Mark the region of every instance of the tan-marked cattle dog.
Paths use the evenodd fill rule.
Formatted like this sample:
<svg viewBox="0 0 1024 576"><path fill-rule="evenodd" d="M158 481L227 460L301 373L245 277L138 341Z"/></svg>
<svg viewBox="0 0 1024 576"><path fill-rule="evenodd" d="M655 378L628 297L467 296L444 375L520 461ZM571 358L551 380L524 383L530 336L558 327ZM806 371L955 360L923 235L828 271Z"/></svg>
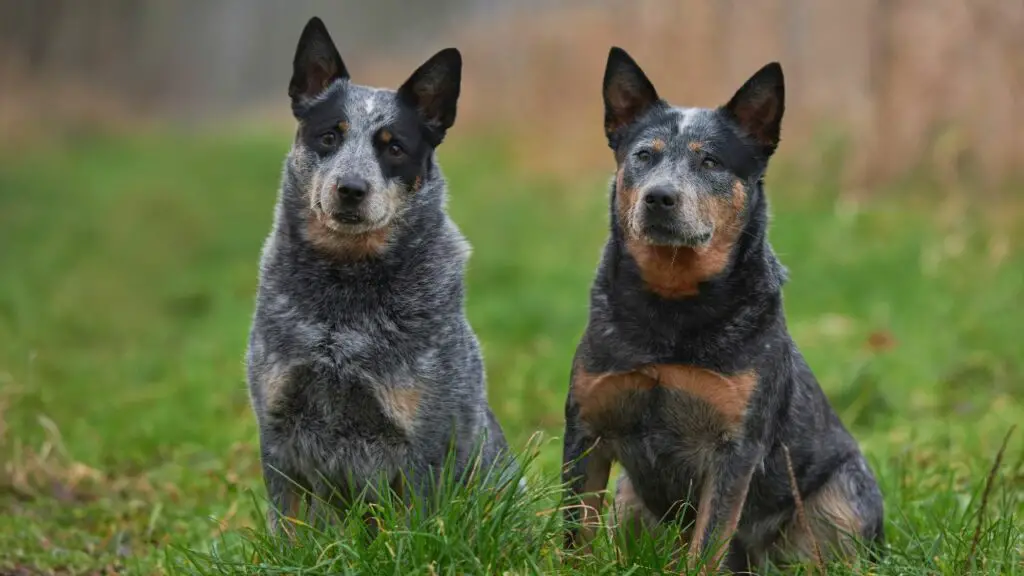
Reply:
<svg viewBox="0 0 1024 576"><path fill-rule="evenodd" d="M826 560L855 553L855 541L876 545L883 542L883 502L877 483L858 446L838 418L787 330L780 291L787 275L767 241L768 212L762 177L779 142L784 105L783 72L777 63L768 64L747 81L724 106L714 109L674 107L661 98L638 65L620 48L611 49L604 78L605 130L618 167L611 188L611 229L592 288L589 322L574 359L566 412L564 474L574 496L584 496L583 506L568 507L567 545L584 543L603 500L593 492L606 490L613 460L625 468L618 482L615 515L621 526L651 527L670 520L689 527L689 553L739 571L816 559L818 549ZM788 448L809 526L799 522L784 449Z"/></svg>

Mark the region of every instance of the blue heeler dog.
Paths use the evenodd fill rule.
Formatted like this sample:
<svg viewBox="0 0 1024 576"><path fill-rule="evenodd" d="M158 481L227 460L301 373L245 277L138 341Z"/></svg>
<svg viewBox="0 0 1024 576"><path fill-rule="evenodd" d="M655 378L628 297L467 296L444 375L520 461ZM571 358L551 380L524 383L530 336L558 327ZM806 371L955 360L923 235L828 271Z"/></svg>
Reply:
<svg viewBox="0 0 1024 576"><path fill-rule="evenodd" d="M461 77L461 54L454 48L442 50L417 69L397 91L354 84L321 19L313 18L307 24L298 43L288 95L299 127L285 166L271 231L262 251L256 309L246 354L251 401L259 426L264 479L273 506L271 526L278 526L279 514L294 515L305 497L313 495L312 509L342 510L349 496L384 484L424 498L446 463L460 476L477 465L490 471L508 445L487 401L484 371L478 342L464 314L464 267L471 249L445 211L446 185L434 154L454 122Z"/></svg>
<svg viewBox="0 0 1024 576"><path fill-rule="evenodd" d="M883 541L883 502L876 480L854 438L844 428L787 330L780 290L787 275L767 240L768 214L763 178L779 142L784 106L784 75L778 63L768 64L750 78L725 105L712 109L674 107L661 98L638 65L620 48L611 49L604 78L605 132L618 166L610 197L611 229L591 292L589 323L576 352L566 407L565 476L576 495L606 490L612 461L623 464L616 495L617 520L635 528L672 520L691 527L689 553L702 556L714 543L730 542L709 559L738 571L822 557L826 560L855 552L854 539L877 545ZM600 510L600 496L589 496L583 511ZM802 498L807 526L798 520L796 490ZM570 546L589 536L571 529L567 535ZM570 510L570 519L579 521L581 506Z"/></svg>

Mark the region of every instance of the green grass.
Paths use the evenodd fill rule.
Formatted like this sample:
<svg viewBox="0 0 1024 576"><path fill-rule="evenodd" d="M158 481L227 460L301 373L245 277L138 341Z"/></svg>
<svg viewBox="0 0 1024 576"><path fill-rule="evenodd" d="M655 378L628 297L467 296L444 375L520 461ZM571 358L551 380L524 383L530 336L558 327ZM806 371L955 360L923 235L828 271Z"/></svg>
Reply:
<svg viewBox="0 0 1024 576"><path fill-rule="evenodd" d="M288 573L434 574L569 571L558 552L557 489L563 404L571 354L586 321L587 290L606 230L605 174L568 184L524 177L502 161L501 147L489 141L452 141L440 155L452 188L449 210L475 247L468 274L468 313L485 349L492 403L514 447L525 450L533 433L543 433L529 452L531 491L521 498L505 490L481 499L450 491L440 512L406 515L389 505L377 510L384 530L370 539L361 520L347 522L326 534L300 528L296 545L283 545L262 533L263 498L253 418L249 410L241 360L252 307L259 247L267 230L288 136L91 138L0 159L0 528L0 574L5 570L150 573L175 572L267 573L271 564ZM887 194L855 209L841 202L832 180L779 170L769 181L774 202L773 244L792 274L784 293L790 328L840 414L855 433L880 476L887 503L890 556L874 573L961 573L971 543L986 475L1008 427L1024 420L1024 255L1018 230L991 229L975 208L942 219L939 200ZM1024 573L1024 429L1010 441L986 511L974 566L983 573ZM584 573L656 573L673 562L668 541L612 542L602 537L592 558L575 559Z"/></svg>

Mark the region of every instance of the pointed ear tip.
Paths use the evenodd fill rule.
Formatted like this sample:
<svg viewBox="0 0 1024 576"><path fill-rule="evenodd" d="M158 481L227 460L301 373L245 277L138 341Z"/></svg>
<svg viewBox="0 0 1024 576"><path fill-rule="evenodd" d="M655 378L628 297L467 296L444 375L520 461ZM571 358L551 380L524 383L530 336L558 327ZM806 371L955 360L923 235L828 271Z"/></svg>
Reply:
<svg viewBox="0 0 1024 576"><path fill-rule="evenodd" d="M439 50L424 63L423 66L429 66L433 67L439 65L449 69L461 70L463 62L461 52L456 48L450 47Z"/></svg>
<svg viewBox="0 0 1024 576"><path fill-rule="evenodd" d="M442 55L453 63L460 65L462 64L462 54L457 48L453 47L449 47L442 50L440 53Z"/></svg>
<svg viewBox="0 0 1024 576"><path fill-rule="evenodd" d="M304 28L307 30L321 30L326 29L324 22L317 16L312 16L307 22Z"/></svg>
<svg viewBox="0 0 1024 576"><path fill-rule="evenodd" d="M764 69L766 72L778 77L779 78L784 78L783 68L780 62L776 61L772 61L765 66Z"/></svg>

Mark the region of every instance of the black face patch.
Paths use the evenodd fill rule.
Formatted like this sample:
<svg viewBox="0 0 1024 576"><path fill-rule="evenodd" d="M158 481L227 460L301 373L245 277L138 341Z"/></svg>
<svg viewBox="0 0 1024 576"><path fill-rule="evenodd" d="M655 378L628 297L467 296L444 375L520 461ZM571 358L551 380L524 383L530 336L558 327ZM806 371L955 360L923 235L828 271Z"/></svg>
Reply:
<svg viewBox="0 0 1024 576"><path fill-rule="evenodd" d="M292 98L293 112L298 122L296 161L311 188L305 191L312 209L344 223L368 227L383 226L385 222L403 210L403 200L395 193L418 190L430 175L433 152L454 122L461 83L461 54L454 47L441 50L416 69L397 90L378 89L354 84L322 22L314 17L305 28L296 51L289 91Z"/></svg>
<svg viewBox="0 0 1024 576"><path fill-rule="evenodd" d="M434 149L429 138L431 130L416 111L390 94L369 91L362 87L343 82L336 85L326 95L299 115L298 141L307 149L316 153L320 163L330 162L351 139L360 138L367 140L367 154L372 154L384 180L400 182L403 188L413 191L429 174ZM367 98L386 101L393 100L381 113L368 112Z"/></svg>
<svg viewBox="0 0 1024 576"><path fill-rule="evenodd" d="M430 164L434 149L426 137L430 130L422 121L417 113L409 107L403 104L394 122L387 124L373 135L374 147L377 152L382 173L387 180L398 179L409 191L414 191L424 179L431 168Z"/></svg>

